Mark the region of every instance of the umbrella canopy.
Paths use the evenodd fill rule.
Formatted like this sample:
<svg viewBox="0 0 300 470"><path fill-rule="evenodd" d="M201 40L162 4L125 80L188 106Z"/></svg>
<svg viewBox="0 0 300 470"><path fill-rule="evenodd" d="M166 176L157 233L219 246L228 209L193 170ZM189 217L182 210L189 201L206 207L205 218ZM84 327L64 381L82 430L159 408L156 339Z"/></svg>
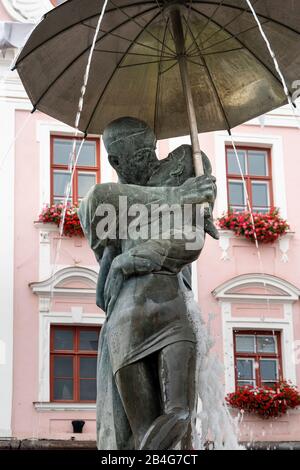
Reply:
<svg viewBox="0 0 300 470"><path fill-rule="evenodd" d="M178 59L178 48L175 43L169 8L173 1L151 0L147 1L131 0L109 0L96 43L79 129L86 133L101 133L108 123L117 118L128 115L145 120L154 130L159 139L189 134L190 130ZM286 103L286 97L271 57L245 0L195 1L176 1L180 7L184 40L184 52L199 132L229 129ZM83 78L97 23L103 2L98 0L69 0L47 14L34 30L18 58L16 67L34 108L74 127ZM253 0L254 7L270 41L286 78L289 91L293 91L292 82L300 77L300 3L293 0Z"/></svg>

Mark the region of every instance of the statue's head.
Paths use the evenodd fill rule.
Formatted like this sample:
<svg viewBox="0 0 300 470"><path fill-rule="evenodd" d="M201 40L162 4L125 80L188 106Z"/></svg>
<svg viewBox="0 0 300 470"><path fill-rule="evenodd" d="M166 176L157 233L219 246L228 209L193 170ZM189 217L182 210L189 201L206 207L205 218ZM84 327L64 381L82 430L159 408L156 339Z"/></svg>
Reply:
<svg viewBox="0 0 300 470"><path fill-rule="evenodd" d="M156 138L153 131L144 121L130 117L122 117L110 123L105 129L103 133L103 141L108 154L109 162L117 172L121 182L131 184L137 184L141 185L146 184L153 171L153 165L158 161L155 153L156 143Z"/></svg>

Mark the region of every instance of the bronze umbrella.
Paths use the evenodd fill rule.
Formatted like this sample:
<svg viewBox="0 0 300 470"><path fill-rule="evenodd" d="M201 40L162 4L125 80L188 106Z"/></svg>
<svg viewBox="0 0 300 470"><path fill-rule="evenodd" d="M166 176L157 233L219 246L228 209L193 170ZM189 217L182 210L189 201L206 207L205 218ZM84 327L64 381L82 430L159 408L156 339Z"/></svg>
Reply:
<svg viewBox="0 0 300 470"><path fill-rule="evenodd" d="M202 172L199 156L198 133L231 128L284 104L288 101L271 57L246 0L169 1L165 0L109 0L96 43L79 129L85 133L100 133L111 120L128 115L148 121L159 139L191 134L197 174ZM34 30L17 60L16 67L34 108L70 125L74 126L87 59L93 40L98 19L104 2L97 0L69 0L47 14ZM251 0L274 50L287 81L289 92L293 93L293 81L300 78L300 2L292 0Z"/></svg>

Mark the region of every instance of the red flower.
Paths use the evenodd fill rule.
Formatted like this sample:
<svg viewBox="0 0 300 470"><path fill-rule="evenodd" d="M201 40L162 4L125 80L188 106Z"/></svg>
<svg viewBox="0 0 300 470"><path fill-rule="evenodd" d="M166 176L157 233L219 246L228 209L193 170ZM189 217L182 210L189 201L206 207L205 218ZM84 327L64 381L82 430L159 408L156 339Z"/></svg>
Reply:
<svg viewBox="0 0 300 470"><path fill-rule="evenodd" d="M279 210L272 208L268 214L260 213L252 214L248 211L241 213L230 212L218 219L219 228L232 230L236 236L243 236L252 241L259 241L263 243L272 243L277 240L281 236L286 234L290 227L286 220L283 220L279 215Z"/></svg>
<svg viewBox="0 0 300 470"><path fill-rule="evenodd" d="M287 382L279 382L276 388L265 387L255 388L248 386L239 388L236 392L228 394L225 399L227 403L231 406L248 412L257 414L264 418L277 417L286 413L289 408L293 409L300 406L300 394L295 386L292 385Z"/></svg>
<svg viewBox="0 0 300 470"><path fill-rule="evenodd" d="M53 223L60 227L61 222L63 218L64 210L65 214L63 234L70 237L75 236L83 237L84 235L80 223L78 216L78 206L69 204L65 207L61 204L55 204L50 207L46 205L39 216L39 221L43 223Z"/></svg>

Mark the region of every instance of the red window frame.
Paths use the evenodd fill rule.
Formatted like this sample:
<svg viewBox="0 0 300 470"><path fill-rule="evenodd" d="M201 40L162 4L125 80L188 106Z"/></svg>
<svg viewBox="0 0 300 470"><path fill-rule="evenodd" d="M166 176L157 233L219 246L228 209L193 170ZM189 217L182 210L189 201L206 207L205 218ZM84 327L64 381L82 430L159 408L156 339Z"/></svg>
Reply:
<svg viewBox="0 0 300 470"><path fill-rule="evenodd" d="M84 351L79 349L80 331L96 331L100 334L100 327L88 326L78 326L52 325L50 331L50 402L71 403L95 403L95 400L80 400L80 357L97 357L97 351L90 351L92 350ZM73 356L73 400L54 400L54 358L57 356ZM64 330L73 331L73 337L74 341L73 350L54 350L54 334L56 330Z"/></svg>
<svg viewBox="0 0 300 470"><path fill-rule="evenodd" d="M91 138L86 138L86 141L92 141L96 143L96 166L81 166L77 165L75 171L72 186L72 204L78 204L78 173L89 172L96 173L96 183L100 183L100 142L99 138ZM67 165L54 164L54 143L55 139L64 140L68 140L73 142L74 139L79 141L83 140L80 137L74 138L70 136L56 134L50 135L50 154L51 166L50 189L50 194L51 204L55 203L54 202L54 170L69 170Z"/></svg>
<svg viewBox="0 0 300 470"><path fill-rule="evenodd" d="M246 151L247 155L246 157L248 161L248 151L263 151L267 153L267 158L268 176L258 176L245 174L244 177L251 207L253 207L252 190L252 181L264 181L269 183L269 190L270 206L265 209L270 209L274 207L273 184L272 171L271 152L270 148L255 147L245 146L236 146L236 150L239 151L239 150ZM231 180L242 181L242 178L240 174L233 174L229 173L228 168L228 159L227 155L229 150L233 151L235 149L230 144L225 147L226 151L226 166L227 188L227 201L228 209L229 211L231 206L229 198L229 181ZM248 210L247 204L245 210ZM234 206L237 207L237 205Z"/></svg>
<svg viewBox="0 0 300 470"><path fill-rule="evenodd" d="M254 359L254 362L259 363L259 359L277 359L278 363L278 380L283 381L282 351L281 342L281 331L265 330L234 330L233 333L234 357L235 381L235 385L236 389L241 388L238 384L237 359L241 359L245 358ZM236 351L236 337L238 335L269 336L276 336L277 340L277 353L260 353L256 351L255 353L242 353ZM262 385L261 375L260 371L260 367L255 368L255 377L256 387L261 387Z"/></svg>

